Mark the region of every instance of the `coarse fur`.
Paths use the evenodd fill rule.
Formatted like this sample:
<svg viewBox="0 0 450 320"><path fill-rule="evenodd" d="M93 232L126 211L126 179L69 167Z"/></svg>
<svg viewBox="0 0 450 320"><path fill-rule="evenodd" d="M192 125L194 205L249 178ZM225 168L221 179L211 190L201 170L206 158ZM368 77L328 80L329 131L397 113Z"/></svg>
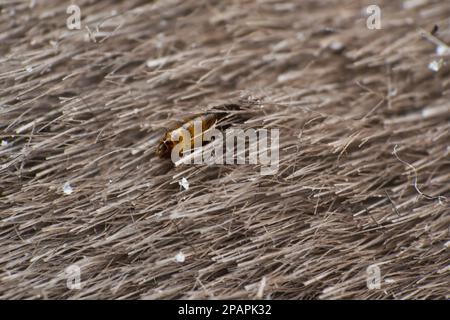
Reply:
<svg viewBox="0 0 450 320"><path fill-rule="evenodd" d="M449 299L450 102L449 57L444 45L450 43L450 1L416 1L305 0L301 1L211 1L185 0L163 1L76 1L81 10L81 30L69 30L66 26L68 1L47 0L34 2L26 0L0 4L0 212L0 298L117 299L227 299ZM247 114L246 121L225 120L233 128L275 128L280 130L280 168L276 175L261 176L259 165L171 165L170 160L157 158L155 151L165 129L177 122L227 104L239 104ZM381 7L382 29L367 29L365 8L374 3ZM70 266L80 267L81 289L68 289L66 272ZM367 288L368 268L379 267L381 282L379 288ZM243 111L230 110L234 116Z"/></svg>

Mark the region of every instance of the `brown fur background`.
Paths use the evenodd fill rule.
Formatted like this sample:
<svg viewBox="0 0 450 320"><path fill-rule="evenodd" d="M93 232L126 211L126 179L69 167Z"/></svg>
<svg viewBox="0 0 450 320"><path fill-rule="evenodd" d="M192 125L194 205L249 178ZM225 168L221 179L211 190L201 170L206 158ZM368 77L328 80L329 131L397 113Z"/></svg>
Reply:
<svg viewBox="0 0 450 320"><path fill-rule="evenodd" d="M438 57L436 49L450 43L450 2L438 0L390 1L317 0L203 1L74 1L81 9L81 30L69 30L66 25L68 1L23 1L0 1L0 165L0 298L128 298L162 299L185 298L341 299L345 298L398 299L449 298L450 91L448 50ZM280 167L277 175L261 176L259 165L174 166L155 156L155 147L165 130L175 122L225 103L239 103L250 118L231 124L238 128L280 128ZM382 30L367 29L365 8L372 3L381 6ZM67 289L65 268L75 264L81 269L81 290ZM367 267L378 265L382 279L380 289L367 289ZM190 183L187 191L178 185L183 176ZM428 67L434 60L440 68L436 73ZM64 195L63 187L68 182L73 193Z"/></svg>

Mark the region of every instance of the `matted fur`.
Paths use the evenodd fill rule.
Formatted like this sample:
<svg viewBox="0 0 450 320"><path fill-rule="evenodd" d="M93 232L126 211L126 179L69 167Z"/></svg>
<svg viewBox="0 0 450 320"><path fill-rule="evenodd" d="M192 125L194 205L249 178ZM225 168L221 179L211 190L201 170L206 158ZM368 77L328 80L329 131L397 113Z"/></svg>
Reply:
<svg viewBox="0 0 450 320"><path fill-rule="evenodd" d="M204 298L340 299L345 298L398 299L449 298L449 245L450 149L449 56L436 56L437 39L450 44L450 3L446 1L365 1L339 0L271 1L75 1L81 8L82 30L69 30L66 26L68 0L2 2L0 23L0 161L0 298L143 298L147 299ZM173 123L225 103L239 103L251 116L231 126L245 128L280 128L280 169L275 176L261 176L259 165L175 166L155 156L155 145ZM382 30L368 30L364 11L369 4L381 5ZM73 264L81 268L81 290L67 289L65 269ZM378 265L382 278L381 289L369 290L366 284L368 266ZM183 177L190 183L188 191L178 185ZM428 67L435 60L441 68L436 72ZM430 33L436 24L440 28L434 36ZM62 192L67 182L73 191Z"/></svg>

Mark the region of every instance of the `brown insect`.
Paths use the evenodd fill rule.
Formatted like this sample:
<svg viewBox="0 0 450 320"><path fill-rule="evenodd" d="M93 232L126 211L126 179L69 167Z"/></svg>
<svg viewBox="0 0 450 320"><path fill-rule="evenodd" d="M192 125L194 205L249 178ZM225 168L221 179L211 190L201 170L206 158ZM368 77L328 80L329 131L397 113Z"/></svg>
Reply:
<svg viewBox="0 0 450 320"><path fill-rule="evenodd" d="M196 123L201 123L201 131L202 141L205 132L213 126L216 122L225 117L229 113L225 112L219 112L215 113L210 113L196 116L177 127L170 130L166 132L164 136L161 140L158 146L156 151L157 155L161 158L169 158L174 147L178 144L182 142L182 136L181 132L183 129L188 131L192 137L190 143L191 148L195 147L194 146L194 128ZM234 105L227 105L223 107L226 110L238 110L240 106ZM177 136L181 138L177 141L173 140L172 136Z"/></svg>

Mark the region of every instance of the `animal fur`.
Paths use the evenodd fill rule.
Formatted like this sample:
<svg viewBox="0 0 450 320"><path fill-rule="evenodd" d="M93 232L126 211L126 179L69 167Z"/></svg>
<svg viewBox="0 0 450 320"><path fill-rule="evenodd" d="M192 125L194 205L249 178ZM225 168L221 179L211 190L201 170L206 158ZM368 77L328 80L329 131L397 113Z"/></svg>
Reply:
<svg viewBox="0 0 450 320"><path fill-rule="evenodd" d="M159 1L74 1L81 9L81 30L69 30L66 25L68 1L20 1L0 2L0 177L0 299L63 299L178 299L449 299L450 95L448 52L435 53L438 46L450 43L450 2L437 0L409 1L304 0L218 1L179 0ZM225 104L240 104L250 117L229 124L237 128L276 128L280 130L280 168L276 175L262 176L258 165L174 165L156 156L154 151L165 130L176 122ZM381 30L366 28L366 7L377 3L381 9ZM80 268L81 289L68 290L66 270L72 265ZM380 270L380 288L368 289L368 267ZM178 184L183 177L190 184L187 190ZM434 60L440 68L435 72L428 67Z"/></svg>

